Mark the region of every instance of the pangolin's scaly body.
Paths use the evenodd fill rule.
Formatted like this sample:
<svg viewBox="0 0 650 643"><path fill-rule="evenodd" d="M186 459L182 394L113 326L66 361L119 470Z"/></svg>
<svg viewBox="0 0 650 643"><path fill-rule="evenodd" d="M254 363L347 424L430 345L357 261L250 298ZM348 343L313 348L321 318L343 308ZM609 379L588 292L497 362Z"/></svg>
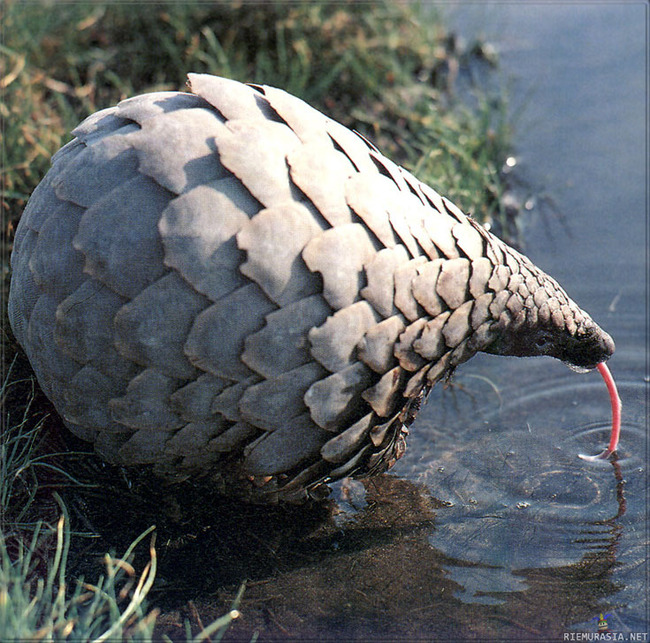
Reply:
<svg viewBox="0 0 650 643"><path fill-rule="evenodd" d="M613 341L566 294L556 282L445 199L386 158L362 138L281 90L190 74L192 94L171 92L140 95L91 116L72 132L76 137L53 157L52 168L32 196L16 231L9 313L14 333L31 361L40 384L74 434L91 442L107 460L128 465L150 464L166 475L210 474L227 488L251 484L264 497L298 498L324 481L384 470L403 450L403 431L429 388L478 351L518 355L551 355L577 366L591 368L613 353Z"/></svg>

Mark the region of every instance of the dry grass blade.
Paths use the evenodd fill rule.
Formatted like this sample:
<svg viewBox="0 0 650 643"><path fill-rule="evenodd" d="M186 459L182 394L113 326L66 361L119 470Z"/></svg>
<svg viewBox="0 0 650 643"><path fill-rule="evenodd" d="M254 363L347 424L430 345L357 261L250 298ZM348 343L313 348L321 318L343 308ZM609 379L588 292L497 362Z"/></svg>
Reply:
<svg viewBox="0 0 650 643"><path fill-rule="evenodd" d="M100 643L107 640L120 631L136 611L141 608L144 600L152 587L156 573L157 561L155 547L155 532L152 536L149 549L150 553L150 560L141 575L128 605L118 620L113 623L105 632L98 637L94 639L94 643ZM156 528L152 526L134 541L131 546L127 551L124 558L128 558L135 547L144 537ZM115 570L121 567L121 561L113 561L111 558L109 565L113 566L109 573L109 577L115 575Z"/></svg>

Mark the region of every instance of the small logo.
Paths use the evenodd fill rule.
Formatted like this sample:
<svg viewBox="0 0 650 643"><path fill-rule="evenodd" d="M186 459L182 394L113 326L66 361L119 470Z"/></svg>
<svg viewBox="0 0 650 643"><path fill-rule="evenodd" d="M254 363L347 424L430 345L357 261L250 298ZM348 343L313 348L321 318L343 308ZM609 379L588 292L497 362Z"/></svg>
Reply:
<svg viewBox="0 0 650 643"><path fill-rule="evenodd" d="M606 614L600 613L598 617L598 633L607 633L611 632L608 626L607 618L611 618L611 614ZM592 620L596 620L595 616Z"/></svg>

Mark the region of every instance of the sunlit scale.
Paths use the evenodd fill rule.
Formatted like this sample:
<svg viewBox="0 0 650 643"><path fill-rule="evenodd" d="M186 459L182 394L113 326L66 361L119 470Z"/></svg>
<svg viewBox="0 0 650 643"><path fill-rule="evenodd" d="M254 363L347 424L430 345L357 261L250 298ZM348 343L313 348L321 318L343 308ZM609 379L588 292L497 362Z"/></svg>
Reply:
<svg viewBox="0 0 650 643"><path fill-rule="evenodd" d="M622 405L615 382L607 366L604 362L597 365L597 369L605 381L610 397L612 412L612 427L610 439L608 447L599 454L594 456L579 454L580 458L590 461L606 459L617 450L620 435L621 421L621 413Z"/></svg>

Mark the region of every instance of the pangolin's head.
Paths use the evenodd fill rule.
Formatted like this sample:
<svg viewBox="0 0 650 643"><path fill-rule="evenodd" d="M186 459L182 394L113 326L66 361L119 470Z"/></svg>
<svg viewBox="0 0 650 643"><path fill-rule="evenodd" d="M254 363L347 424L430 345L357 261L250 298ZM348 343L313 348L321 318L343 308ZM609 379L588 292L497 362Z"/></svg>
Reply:
<svg viewBox="0 0 650 643"><path fill-rule="evenodd" d="M501 355L524 356L542 356L547 355L558 359L576 369L593 369L600 363L605 362L613 354L615 347L613 339L589 318L584 323L572 330L561 320L544 323L524 324L515 330L507 326L498 329L496 339L484 351Z"/></svg>
<svg viewBox="0 0 650 643"><path fill-rule="evenodd" d="M514 279L515 285L519 281L523 284L524 292L518 287L513 288L512 279L501 298L502 304L492 312L496 320L492 330L494 339L483 350L492 354L518 356L550 356L558 359L577 370L589 370L606 361L615 352L614 340L594 322L588 314L578 307L555 280L534 266L527 258L511 250L523 275L532 275L535 288L530 288L531 278Z"/></svg>

